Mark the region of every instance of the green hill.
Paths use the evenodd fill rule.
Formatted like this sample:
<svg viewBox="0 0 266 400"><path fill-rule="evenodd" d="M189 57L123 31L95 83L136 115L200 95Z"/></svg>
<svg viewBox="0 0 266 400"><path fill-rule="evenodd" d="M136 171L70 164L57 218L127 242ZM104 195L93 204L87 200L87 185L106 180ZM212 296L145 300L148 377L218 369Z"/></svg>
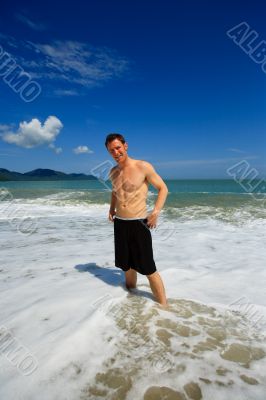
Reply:
<svg viewBox="0 0 266 400"><path fill-rule="evenodd" d="M0 181L28 181L51 180L93 180L98 179L92 175L88 175L80 173L75 173L67 174L59 171L55 171L50 169L43 169L39 168L25 173L21 173L13 171L8 170L0 167Z"/></svg>

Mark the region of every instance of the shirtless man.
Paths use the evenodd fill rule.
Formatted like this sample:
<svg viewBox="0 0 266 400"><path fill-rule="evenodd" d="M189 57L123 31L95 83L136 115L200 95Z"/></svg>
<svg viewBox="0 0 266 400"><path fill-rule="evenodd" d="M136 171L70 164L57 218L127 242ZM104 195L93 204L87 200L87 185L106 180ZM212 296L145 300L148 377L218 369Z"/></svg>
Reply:
<svg viewBox="0 0 266 400"><path fill-rule="evenodd" d="M107 149L117 163L117 165L110 170L110 177L113 187L109 215L109 220L114 222L115 254L115 265L124 271L127 289L136 288L137 276L137 272L147 276L152 291L156 299L162 305L166 307L167 303L164 286L153 259L152 240L150 229L156 227L159 214L165 202L167 196L168 190L166 185L162 179L155 171L151 164L145 161L132 159L127 153L128 145L122 135L114 133L106 137L105 145ZM158 195L152 212L148 216L146 202L149 183L158 190Z"/></svg>

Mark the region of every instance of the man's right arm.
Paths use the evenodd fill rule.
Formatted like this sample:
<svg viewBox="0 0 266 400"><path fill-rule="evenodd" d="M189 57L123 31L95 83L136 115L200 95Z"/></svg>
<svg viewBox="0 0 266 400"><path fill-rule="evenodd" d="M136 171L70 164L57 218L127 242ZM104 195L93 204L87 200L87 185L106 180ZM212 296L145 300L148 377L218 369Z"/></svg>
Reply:
<svg viewBox="0 0 266 400"><path fill-rule="evenodd" d="M111 200L109 212L109 220L113 222L114 220L113 218L116 213L116 209L115 211L116 205L116 196L114 191L112 191L111 196Z"/></svg>
<svg viewBox="0 0 266 400"><path fill-rule="evenodd" d="M113 218L116 213L116 202L117 200L116 195L114 190L112 190L111 197L109 213L108 219L112 222L114 221L114 218ZM115 170L115 166L114 168L112 168L109 174L110 179L113 185L113 179Z"/></svg>

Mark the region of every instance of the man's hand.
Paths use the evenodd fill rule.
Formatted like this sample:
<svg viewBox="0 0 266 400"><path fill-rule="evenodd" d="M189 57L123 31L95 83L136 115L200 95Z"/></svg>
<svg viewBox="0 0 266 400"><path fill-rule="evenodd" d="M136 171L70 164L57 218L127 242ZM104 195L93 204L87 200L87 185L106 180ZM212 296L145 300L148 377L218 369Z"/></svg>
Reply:
<svg viewBox="0 0 266 400"><path fill-rule="evenodd" d="M114 222L114 218L112 218L116 215L116 211L112 209L110 209L109 212L109 220L112 222Z"/></svg>
<svg viewBox="0 0 266 400"><path fill-rule="evenodd" d="M159 215L159 211L155 211L151 212L147 217L147 224L149 227L150 228L155 228L157 226L157 222Z"/></svg>

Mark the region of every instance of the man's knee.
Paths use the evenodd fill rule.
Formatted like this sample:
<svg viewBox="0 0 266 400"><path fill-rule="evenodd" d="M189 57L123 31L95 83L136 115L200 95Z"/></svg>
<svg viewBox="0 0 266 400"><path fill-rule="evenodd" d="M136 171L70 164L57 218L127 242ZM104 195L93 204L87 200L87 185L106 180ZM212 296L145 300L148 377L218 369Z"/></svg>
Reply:
<svg viewBox="0 0 266 400"><path fill-rule="evenodd" d="M154 273L147 275L146 275L149 280L155 278L158 274L158 273L156 270Z"/></svg>
<svg viewBox="0 0 266 400"><path fill-rule="evenodd" d="M134 278L132 279L136 278L137 274L135 270L131 268L125 272L126 278L130 279Z"/></svg>

